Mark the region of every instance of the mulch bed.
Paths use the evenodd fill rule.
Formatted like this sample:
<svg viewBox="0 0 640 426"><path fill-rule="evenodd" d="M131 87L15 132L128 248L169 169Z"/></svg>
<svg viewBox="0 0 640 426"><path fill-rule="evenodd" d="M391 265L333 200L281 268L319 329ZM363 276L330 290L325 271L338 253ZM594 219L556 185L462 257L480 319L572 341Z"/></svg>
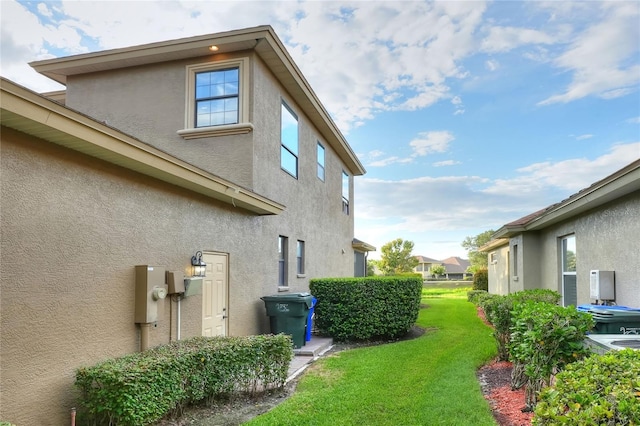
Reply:
<svg viewBox="0 0 640 426"><path fill-rule="evenodd" d="M533 413L529 412L521 412L525 405L525 393L524 388L516 390L511 390L511 377L512 363L505 361L494 361L485 365L478 370L477 375L484 396L491 406L495 420L501 426L530 426L532 422ZM478 308L478 316L488 325L489 325L481 308Z"/></svg>

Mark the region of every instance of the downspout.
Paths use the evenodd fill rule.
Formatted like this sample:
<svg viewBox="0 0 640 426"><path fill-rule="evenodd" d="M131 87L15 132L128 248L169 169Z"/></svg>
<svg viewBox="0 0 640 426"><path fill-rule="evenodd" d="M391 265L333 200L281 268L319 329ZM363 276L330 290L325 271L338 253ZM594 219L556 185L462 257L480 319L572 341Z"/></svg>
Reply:
<svg viewBox="0 0 640 426"><path fill-rule="evenodd" d="M149 345L149 330L151 326L151 323L141 323L140 326L141 333L140 342L140 351L143 352L148 349Z"/></svg>
<svg viewBox="0 0 640 426"><path fill-rule="evenodd" d="M181 340L181 301L182 297L179 295L177 298L177 340Z"/></svg>

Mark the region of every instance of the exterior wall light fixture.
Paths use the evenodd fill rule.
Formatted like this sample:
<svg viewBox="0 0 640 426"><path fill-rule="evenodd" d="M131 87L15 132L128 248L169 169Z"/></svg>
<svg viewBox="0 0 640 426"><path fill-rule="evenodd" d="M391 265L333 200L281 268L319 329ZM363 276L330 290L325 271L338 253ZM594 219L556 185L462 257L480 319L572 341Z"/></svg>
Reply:
<svg viewBox="0 0 640 426"><path fill-rule="evenodd" d="M206 264L202 258L202 252L198 251L191 259L192 269L192 275L196 277L204 277L206 274Z"/></svg>

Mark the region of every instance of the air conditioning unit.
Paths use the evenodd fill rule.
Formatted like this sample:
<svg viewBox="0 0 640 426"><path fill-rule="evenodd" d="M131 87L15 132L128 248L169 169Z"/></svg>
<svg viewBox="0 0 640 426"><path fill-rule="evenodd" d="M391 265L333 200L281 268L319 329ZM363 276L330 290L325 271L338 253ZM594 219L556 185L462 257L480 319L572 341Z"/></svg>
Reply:
<svg viewBox="0 0 640 426"><path fill-rule="evenodd" d="M599 300L615 300L615 280L614 271L590 270L590 299Z"/></svg>

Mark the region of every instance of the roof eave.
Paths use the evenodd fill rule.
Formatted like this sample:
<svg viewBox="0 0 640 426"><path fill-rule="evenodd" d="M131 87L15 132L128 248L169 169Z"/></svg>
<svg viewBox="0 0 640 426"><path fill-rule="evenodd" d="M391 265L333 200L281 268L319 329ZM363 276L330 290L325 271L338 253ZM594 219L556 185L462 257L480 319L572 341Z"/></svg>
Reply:
<svg viewBox="0 0 640 426"><path fill-rule="evenodd" d="M154 43L143 45L31 62L30 65L38 72L62 84L66 84L67 76L77 74L110 70L125 67L136 66L189 58L212 56L209 46L216 45L219 49L215 54L219 54L253 49L268 66L277 78L288 90L313 123L336 151L351 173L355 176L365 175L365 169L293 60L270 25L238 30Z"/></svg>
<svg viewBox="0 0 640 426"><path fill-rule="evenodd" d="M284 211L284 206L223 179L206 172L154 148L142 142L35 93L2 77L0 102L1 110L0 119L2 125L128 169L198 193L259 215L277 215Z"/></svg>

